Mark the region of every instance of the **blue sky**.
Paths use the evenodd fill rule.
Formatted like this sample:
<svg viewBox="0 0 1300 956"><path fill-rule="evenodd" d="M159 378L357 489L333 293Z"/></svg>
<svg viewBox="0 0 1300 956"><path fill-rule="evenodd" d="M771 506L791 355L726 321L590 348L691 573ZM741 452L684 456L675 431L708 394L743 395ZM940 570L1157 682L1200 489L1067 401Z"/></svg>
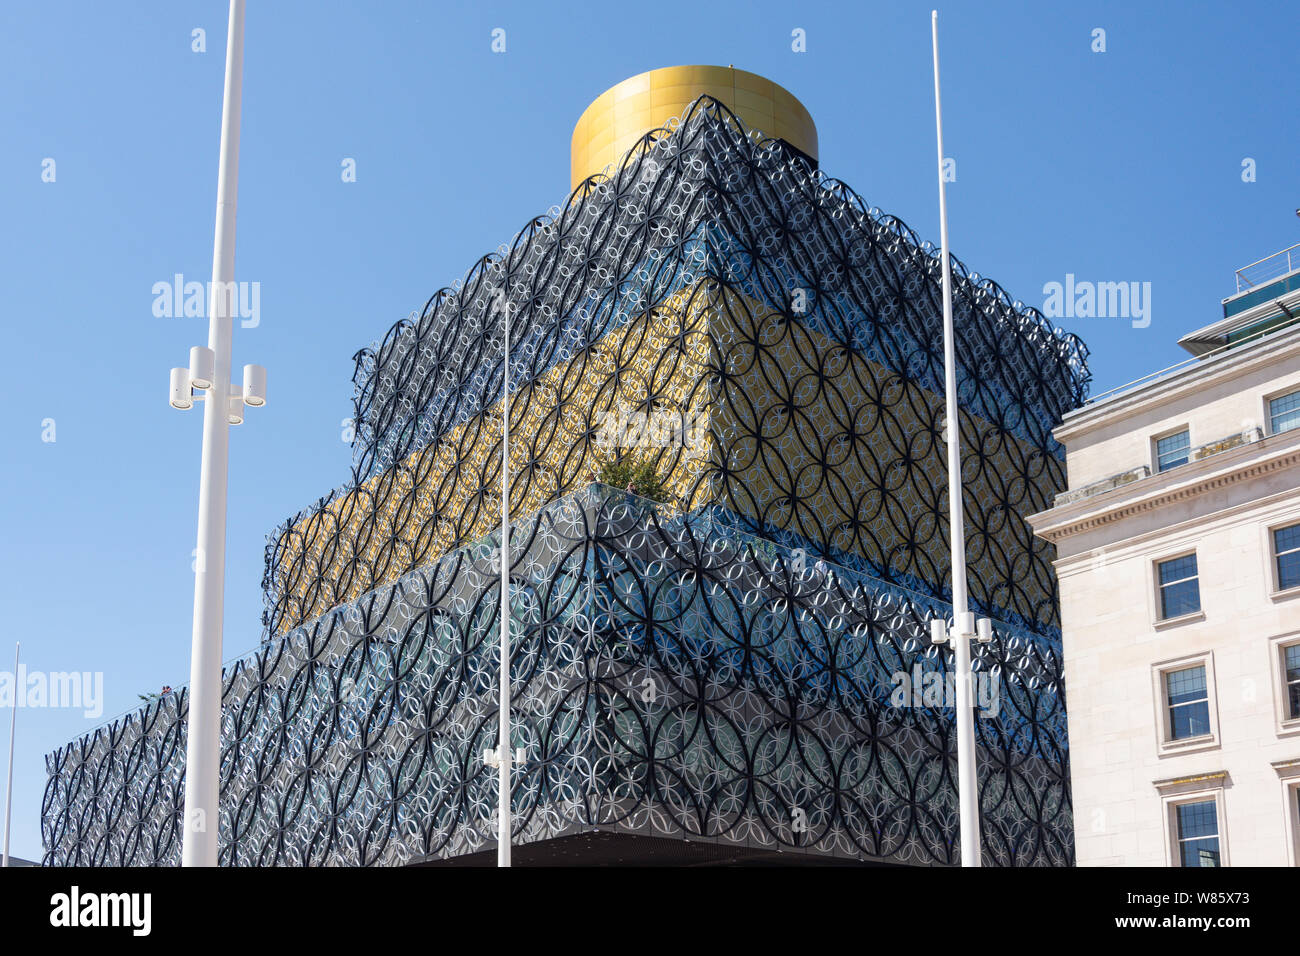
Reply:
<svg viewBox="0 0 1300 956"><path fill-rule="evenodd" d="M248 16L236 278L261 283L260 324L235 331L235 366L254 361L269 367L269 402L232 433L225 658L253 649L259 639L263 548L269 529L347 477L351 355L567 194L570 132L586 104L620 79L651 68L688 63L731 64L775 79L805 102L818 126L822 168L930 240L938 241L928 2L741 2L632 4L250 2ZM7 466L0 473L0 669L9 669L15 639L30 670L103 672L103 717L55 708L19 710L12 853L38 860L45 754L156 690L188 680L201 411L175 412L166 403L167 371L206 339L206 319L155 317L152 286L177 274L204 282L210 275L226 15L225 2L47 2L0 9L0 248L8 361L0 426ZM1238 267L1300 241L1300 126L1295 121L1294 47L1300 15L1295 3L1005 3L982 0L941 6L946 152L958 162L948 196L952 251L1028 304L1042 307L1045 283L1078 280L1151 282L1151 325L1136 329L1128 319L1062 319L1089 344L1096 393L1186 358L1176 338L1217 318ZM506 53L491 52L491 30L506 30ZM206 29L206 54L191 51L193 29ZM343 158L356 160L356 183L341 182ZM793 29L806 31L807 52L791 51ZM1093 29L1106 30L1106 52L1092 52ZM1255 160L1256 182L1242 182L1244 159ZM55 182L42 182L44 159L54 159Z"/></svg>

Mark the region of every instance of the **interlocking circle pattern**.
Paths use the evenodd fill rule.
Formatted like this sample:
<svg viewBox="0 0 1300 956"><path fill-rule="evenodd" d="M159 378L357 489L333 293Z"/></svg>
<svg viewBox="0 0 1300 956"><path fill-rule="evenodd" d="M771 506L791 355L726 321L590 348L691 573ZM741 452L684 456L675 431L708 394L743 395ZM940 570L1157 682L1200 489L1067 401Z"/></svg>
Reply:
<svg viewBox="0 0 1300 956"><path fill-rule="evenodd" d="M527 515L593 480L602 422L622 408L687 414L705 422L700 441L652 450L682 509L721 506L745 531L823 553L888 582L942 597L948 569L940 262L903 223L866 207L856 195L775 140L755 141L724 106L702 97L676 130L650 134L611 176L587 180L561 212L532 221L509 247L481 259L456 288L439 290L418 317L395 324L383 341L357 354L353 479L275 529L267 546L265 633L280 634L489 532L499 521L503 317L511 316L511 503L514 516ZM1084 346L953 260L971 596L980 611L1038 628L1058 626L1051 546L1033 535L1023 516L1048 508L1065 483L1062 451L1049 432L1086 394Z"/></svg>
<svg viewBox="0 0 1300 956"><path fill-rule="evenodd" d="M929 645L929 619L950 614L939 260L934 249L783 143L751 134L720 104L702 97L672 129L650 132L616 169L586 181L572 196L356 357L354 454L351 479L275 529L267 540L263 645L225 671L219 845L225 865L397 865L483 850L493 845L497 778L480 756L495 741L504 319L510 318L512 741L528 753L515 781L516 841L533 841L596 828L909 864L954 864L958 855L949 653ZM1069 865L1074 860L1054 553L1025 523L1064 487L1063 453L1050 431L1087 394L1086 348L953 260L970 589L974 609L996 620L996 640L977 649L976 672L997 703L977 720L985 860L1002 865ZM179 862L188 697L184 689L50 753L42 817L47 864L170 865ZM651 458L672 499L659 507L592 482L596 458L629 450ZM666 440L607 436L608 421L668 415L697 424Z"/></svg>
<svg viewBox="0 0 1300 956"><path fill-rule="evenodd" d="M928 866L957 862L952 709L893 697L893 674L950 674L951 655L928 644L928 620L942 605L892 591L843 569L817 569L763 540L732 533L700 516L662 515L640 499L597 485L553 504L511 536L513 744L527 751L512 792L517 842L598 828ZM495 845L496 774L480 758L495 743L498 587L493 539L466 548L266 645L226 672L221 788L220 859L226 865L397 865L481 850ZM187 697L183 691L50 754L43 813L46 863L58 865L173 865L179 863ZM1000 688L997 716L977 720L985 859L1000 865L1069 865L1073 854L1059 649L1035 634L1000 626L993 643L979 647L975 668Z"/></svg>

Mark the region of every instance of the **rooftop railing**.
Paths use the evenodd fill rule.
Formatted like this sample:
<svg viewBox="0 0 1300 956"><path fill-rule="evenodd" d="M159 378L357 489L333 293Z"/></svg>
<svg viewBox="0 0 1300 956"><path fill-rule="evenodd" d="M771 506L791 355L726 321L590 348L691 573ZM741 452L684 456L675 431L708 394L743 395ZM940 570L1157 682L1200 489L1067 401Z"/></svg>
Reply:
<svg viewBox="0 0 1300 956"><path fill-rule="evenodd" d="M1219 358L1227 352L1240 349L1244 345L1256 343L1263 338L1282 331L1294 331L1295 325L1290 322L1283 325L1272 325L1153 373L1088 398L1078 411L1090 408L1121 395L1147 386L1162 380L1174 377L1191 368L1203 366L1210 360Z"/></svg>
<svg viewBox="0 0 1300 956"><path fill-rule="evenodd" d="M1300 242L1294 245L1239 269L1235 273L1237 294L1243 293L1275 279L1300 269Z"/></svg>

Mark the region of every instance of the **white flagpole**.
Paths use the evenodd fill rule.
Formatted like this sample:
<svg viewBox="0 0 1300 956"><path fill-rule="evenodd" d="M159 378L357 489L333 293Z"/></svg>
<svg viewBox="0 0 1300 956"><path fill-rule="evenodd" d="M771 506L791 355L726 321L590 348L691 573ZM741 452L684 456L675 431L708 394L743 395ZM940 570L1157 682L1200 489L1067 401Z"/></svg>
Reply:
<svg viewBox="0 0 1300 956"><path fill-rule="evenodd" d="M8 764L5 803L5 812L3 850L3 858L0 862L0 867L8 868L10 857L9 851L10 843L11 817L13 782L13 766L18 700L16 692L12 708L8 755ZM20 644L16 641L14 671L15 689L17 690Z"/></svg>
<svg viewBox="0 0 1300 956"><path fill-rule="evenodd" d="M945 378L952 584L953 627L951 632L956 666L956 708L960 826L960 858L962 867L981 866L981 858L971 666L970 640L976 636L973 618L968 609L960 446L960 421L957 400L954 323L952 313L951 269L948 240L937 24L937 11L932 11L932 34L938 163L945 367Z"/></svg>
<svg viewBox="0 0 1300 956"><path fill-rule="evenodd" d="M215 374L205 400L197 544L183 828L182 858L183 866L216 866L218 862L219 782L221 710L221 671L227 502L232 329L231 303L233 290L245 0L230 0L221 134L212 285L209 295L209 347L215 354Z"/></svg>
<svg viewBox="0 0 1300 956"><path fill-rule="evenodd" d="M510 304L505 301L503 309L503 388L502 499L500 562L500 656L499 681L499 741L497 750L499 795L498 804L498 867L511 867L511 767L513 756L510 738L510 668L509 539L510 530L509 511L509 430L510 400L509 392Z"/></svg>

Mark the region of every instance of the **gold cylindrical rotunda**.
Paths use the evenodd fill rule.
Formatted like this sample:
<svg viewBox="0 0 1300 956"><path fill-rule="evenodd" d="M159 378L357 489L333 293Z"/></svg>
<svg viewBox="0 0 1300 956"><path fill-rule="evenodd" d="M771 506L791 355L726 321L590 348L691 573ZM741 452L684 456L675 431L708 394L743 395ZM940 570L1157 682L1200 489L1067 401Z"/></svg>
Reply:
<svg viewBox="0 0 1300 956"><path fill-rule="evenodd" d="M698 66L663 67L625 79L596 98L581 115L573 131L571 157L571 188L576 188L584 179L618 162L647 131L666 126L670 119L682 116L693 100L707 93L735 113L748 129L781 139L815 160L817 156L817 130L809 112L799 100L781 86L756 74L730 67Z"/></svg>

